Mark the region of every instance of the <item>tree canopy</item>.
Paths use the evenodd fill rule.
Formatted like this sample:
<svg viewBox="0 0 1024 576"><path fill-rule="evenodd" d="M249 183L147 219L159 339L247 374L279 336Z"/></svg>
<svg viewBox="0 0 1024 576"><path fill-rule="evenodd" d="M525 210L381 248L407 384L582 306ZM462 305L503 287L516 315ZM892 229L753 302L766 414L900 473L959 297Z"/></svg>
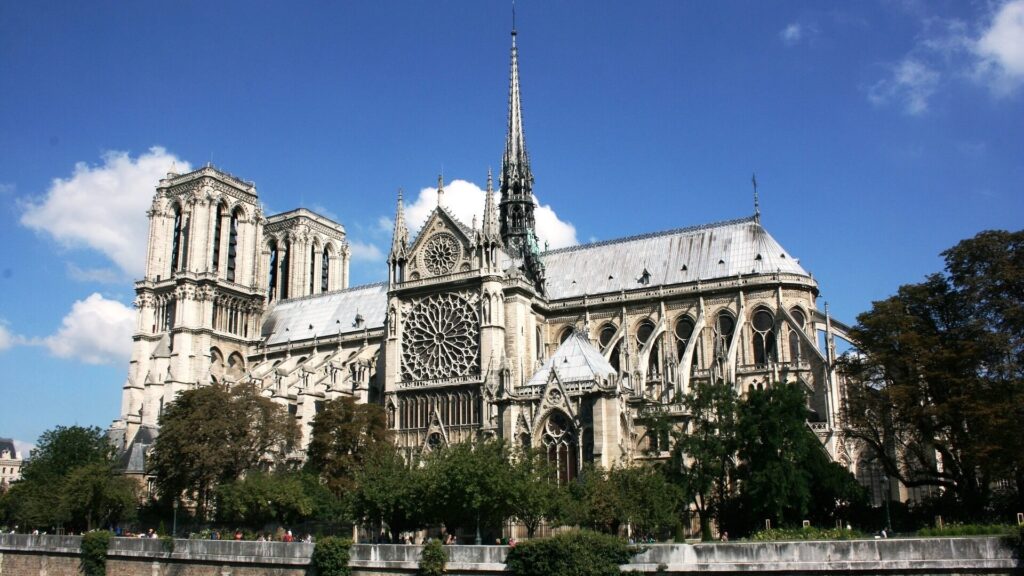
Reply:
<svg viewBox="0 0 1024 576"><path fill-rule="evenodd" d="M262 461L281 462L299 438L298 426L285 408L260 395L252 385L240 384L230 388L223 385L211 385L185 391L166 407L160 419L160 432L148 461L148 472L155 475L157 486L163 497L177 498L184 495L196 501L198 518L205 519L215 486L237 480L246 472L257 469Z"/></svg>
<svg viewBox="0 0 1024 576"><path fill-rule="evenodd" d="M356 476L372 453L381 446L390 446L393 442L382 407L374 404L360 404L350 397L341 397L326 402L312 421L311 439L307 451L306 469L319 475L333 493L339 496L354 490Z"/></svg>
<svg viewBox="0 0 1024 576"><path fill-rule="evenodd" d="M945 272L931 275L921 283L901 286L896 295L873 303L872 309L860 315L851 333L861 350L844 358L843 367L848 380L847 420L852 435L868 445L890 476L911 487L942 487L955 508L946 512L972 518L995 512L993 487L1008 480L1019 510L1024 487L1024 443L1020 442L1020 424L1024 415L1024 232L988 231L966 240L944 252Z"/></svg>
<svg viewBox="0 0 1024 576"><path fill-rule="evenodd" d="M102 430L97 427L58 426L43 433L34 449L22 468L22 479L14 484L3 497L2 511L6 519L25 528L54 528L60 526L74 530L88 530L109 525L134 516L136 509L135 484L114 471L114 450Z"/></svg>

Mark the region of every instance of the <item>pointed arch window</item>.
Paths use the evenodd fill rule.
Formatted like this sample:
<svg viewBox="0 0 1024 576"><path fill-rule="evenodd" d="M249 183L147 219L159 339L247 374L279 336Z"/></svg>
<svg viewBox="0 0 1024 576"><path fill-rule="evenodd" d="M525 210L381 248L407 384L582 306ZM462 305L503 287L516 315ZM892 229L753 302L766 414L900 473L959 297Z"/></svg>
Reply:
<svg viewBox="0 0 1024 576"><path fill-rule="evenodd" d="M317 249L316 245L311 245L309 252L309 264L308 289L307 294L311 296L314 292L314 288L316 279L316 261Z"/></svg>
<svg viewBox="0 0 1024 576"><path fill-rule="evenodd" d="M640 348L649 347L647 373L649 378L657 378L660 373L659 365L660 345L660 339L650 342L652 336L656 329L655 324L650 320L645 320L638 326L636 337Z"/></svg>
<svg viewBox="0 0 1024 576"><path fill-rule="evenodd" d="M291 242L287 242L282 252L279 257L280 263L280 270L279 274L280 280L280 299L284 300L289 298L290 270L290 255L292 246Z"/></svg>
<svg viewBox="0 0 1024 576"><path fill-rule="evenodd" d="M802 342L798 331L804 329L806 324L806 316L800 308L793 308L790 312L792 317L796 322L799 327L799 330L794 328L790 327L788 340L789 346L790 360L793 362L800 362L803 358Z"/></svg>
<svg viewBox="0 0 1024 576"><path fill-rule="evenodd" d="M759 366L768 364L777 360L775 341L774 322L774 318L771 312L766 309L762 308L755 311L752 320L752 325L754 330L753 341L754 363Z"/></svg>
<svg viewBox="0 0 1024 576"><path fill-rule="evenodd" d="M674 333L676 340L677 358L681 361L685 353L685 351L690 341L694 336L695 322L688 316L681 316L676 322L674 329ZM699 348L695 347L692 356L692 366L698 366L698 354Z"/></svg>
<svg viewBox="0 0 1024 576"><path fill-rule="evenodd" d="M572 327L568 327L563 329L559 336L559 344L564 343L572 335L573 329Z"/></svg>
<svg viewBox="0 0 1024 576"><path fill-rule="evenodd" d="M231 282L235 281L237 247L238 241L239 208L237 209L231 214L227 257L227 275L226 279Z"/></svg>
<svg viewBox="0 0 1024 576"><path fill-rule="evenodd" d="M269 265L268 292L269 300L274 300L277 295L278 266L280 257L277 243L273 240L269 246Z"/></svg>
<svg viewBox="0 0 1024 576"><path fill-rule="evenodd" d="M216 208L214 227L214 232L212 245L211 264L211 268L214 273L219 271L221 245L224 207L222 204L218 204Z"/></svg>
<svg viewBox="0 0 1024 576"><path fill-rule="evenodd" d="M715 356L717 360L724 361L727 354L731 338L735 329L735 320L731 314L725 310L719 313L716 319L715 331L716 335L715 344Z"/></svg>
<svg viewBox="0 0 1024 576"><path fill-rule="evenodd" d="M182 215L180 207L175 206L174 211L174 220L172 238L171 269L172 273L179 269L180 258L179 255L181 250L182 238Z"/></svg>
<svg viewBox="0 0 1024 576"><path fill-rule="evenodd" d="M600 330L598 339L601 345L602 352L611 342L617 332L616 326L610 323L606 323ZM618 373L619 367L620 343L617 342L609 357L609 362Z"/></svg>
<svg viewBox="0 0 1024 576"><path fill-rule="evenodd" d="M329 244L323 247L320 277L321 292L327 292L329 289L329 275L331 256L331 252Z"/></svg>
<svg viewBox="0 0 1024 576"><path fill-rule="evenodd" d="M556 472L558 484L565 484L575 479L578 473L577 440L571 423L564 413L557 411L551 414L545 424L542 440L546 451L548 460L553 466Z"/></svg>

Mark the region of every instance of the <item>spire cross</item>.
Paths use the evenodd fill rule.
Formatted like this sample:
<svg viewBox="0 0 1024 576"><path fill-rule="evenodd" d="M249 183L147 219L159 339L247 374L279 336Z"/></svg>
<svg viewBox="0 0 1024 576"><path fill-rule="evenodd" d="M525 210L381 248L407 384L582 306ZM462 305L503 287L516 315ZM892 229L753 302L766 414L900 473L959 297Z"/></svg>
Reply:
<svg viewBox="0 0 1024 576"><path fill-rule="evenodd" d="M755 172L752 176L752 180L754 199L755 218L759 221L760 215L759 200L756 176Z"/></svg>

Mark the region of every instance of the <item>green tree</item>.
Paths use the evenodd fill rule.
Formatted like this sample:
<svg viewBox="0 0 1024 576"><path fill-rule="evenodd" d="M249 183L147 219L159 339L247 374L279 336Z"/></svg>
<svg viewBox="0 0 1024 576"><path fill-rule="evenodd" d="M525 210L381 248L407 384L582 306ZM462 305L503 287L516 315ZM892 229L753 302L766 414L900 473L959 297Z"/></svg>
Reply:
<svg viewBox="0 0 1024 576"><path fill-rule="evenodd" d="M567 485L570 497L559 516L562 524L586 527L610 534L617 534L624 520L622 513L624 507L620 501L620 494L610 480L608 470L588 464L582 469L576 482Z"/></svg>
<svg viewBox="0 0 1024 576"><path fill-rule="evenodd" d="M355 479L356 488L353 493L353 509L356 517L386 524L393 542L398 540L400 532L416 529L424 525L424 507L427 499L426 492L425 473L415 461L407 462L393 445L382 445L369 454L362 467L356 472Z"/></svg>
<svg viewBox="0 0 1024 576"><path fill-rule="evenodd" d="M269 472L251 471L243 478L216 487L217 511L217 521L258 529L266 524L274 522L285 525L292 524L311 517L315 511L316 500L315 495L309 493L310 483L305 481L301 473L289 471Z"/></svg>
<svg viewBox="0 0 1024 576"><path fill-rule="evenodd" d="M424 471L426 476L428 511L431 518L442 522L450 529L457 527L470 530L480 527L486 530L497 529L511 514L511 501L514 497L512 477L508 464L509 452L507 445L499 441L481 441L455 444L432 452L424 459Z"/></svg>
<svg viewBox="0 0 1024 576"><path fill-rule="evenodd" d="M1016 510L1024 504L1024 444L1019 441L1019 424L1024 417L1024 232L986 231L944 252L947 272L930 275L923 283L901 286L893 297L873 303L871 310L862 314L851 333L861 352L844 357L843 369L848 379L847 421L852 435L869 446L890 476L911 487L941 487L956 507L943 512L970 520L991 512L992 486L1010 480L1016 487Z"/></svg>
<svg viewBox="0 0 1024 576"><path fill-rule="evenodd" d="M649 466L638 465L629 467L614 468L608 472L608 483L615 493L614 501L616 505L615 514L621 523L629 523L634 534L640 537L655 536L663 533L677 525L679 507L683 495L677 486L670 482L660 470Z"/></svg>
<svg viewBox="0 0 1024 576"><path fill-rule="evenodd" d="M249 471L257 469L261 462L268 461L271 465L284 459L289 449L299 439L299 430L294 420L283 407L264 397L251 385L240 384L230 388L222 385L205 386L182 392L165 410L160 419L161 429L148 462L149 472L155 475L161 495L172 498L185 496L197 502L197 518L205 521L213 492L217 485L234 481Z"/></svg>
<svg viewBox="0 0 1024 576"><path fill-rule="evenodd" d="M796 523L803 519L811 499L810 475L805 464L813 450L822 450L819 442L807 426L806 396L798 383L788 383L762 389L751 389L739 407L737 425L738 455L741 461L737 471L743 496L753 520L772 518L777 526Z"/></svg>
<svg viewBox="0 0 1024 576"><path fill-rule="evenodd" d="M319 475L333 492L340 496L353 490L356 476L370 454L380 445L393 443L391 434L387 427L386 415L380 406L372 404L358 404L352 397L341 397L325 403L322 410L312 420L311 438L307 451L306 469Z"/></svg>
<svg viewBox="0 0 1024 576"><path fill-rule="evenodd" d="M138 506L137 485L131 480L121 475L115 474L111 462L96 462L77 467L69 472L62 485L60 506L70 524L90 530L111 525L121 520L128 520L134 518Z"/></svg>
<svg viewBox="0 0 1024 576"><path fill-rule="evenodd" d="M730 478L734 475L736 464L735 456L738 448L737 435L737 398L733 385L726 383L701 382L694 385L682 399L690 418L687 428L674 432L674 441L667 469L669 477L678 482L683 491L689 498L699 517L702 541L712 539L711 520L715 519L721 525L723 508L730 495Z"/></svg>
<svg viewBox="0 0 1024 576"><path fill-rule="evenodd" d="M517 452L509 464L515 497L511 501L511 512L526 528L529 539L533 537L544 519L552 520L557 516L567 495L566 489L558 484L555 467L549 462L544 452L537 450L524 450Z"/></svg>
<svg viewBox="0 0 1024 576"><path fill-rule="evenodd" d="M58 426L43 433L34 449L22 468L22 479L14 484L4 496L4 510L8 520L25 528L48 528L60 526L81 529L114 522L131 515L135 510L132 484L115 474L113 468L114 451L102 430L97 427Z"/></svg>

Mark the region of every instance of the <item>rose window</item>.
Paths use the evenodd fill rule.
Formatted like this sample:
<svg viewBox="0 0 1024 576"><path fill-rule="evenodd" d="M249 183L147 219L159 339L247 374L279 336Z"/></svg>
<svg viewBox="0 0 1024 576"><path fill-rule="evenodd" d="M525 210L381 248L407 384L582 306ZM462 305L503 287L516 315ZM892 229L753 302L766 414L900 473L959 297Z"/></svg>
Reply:
<svg viewBox="0 0 1024 576"><path fill-rule="evenodd" d="M466 299L454 294L437 294L419 301L405 319L402 365L403 380L430 380L465 376L478 373L478 321L474 308Z"/></svg>
<svg viewBox="0 0 1024 576"><path fill-rule="evenodd" d="M434 235L428 242L423 253L423 263L426 269L433 275L440 275L448 273L453 270L461 252L458 242L452 235L445 233Z"/></svg>

